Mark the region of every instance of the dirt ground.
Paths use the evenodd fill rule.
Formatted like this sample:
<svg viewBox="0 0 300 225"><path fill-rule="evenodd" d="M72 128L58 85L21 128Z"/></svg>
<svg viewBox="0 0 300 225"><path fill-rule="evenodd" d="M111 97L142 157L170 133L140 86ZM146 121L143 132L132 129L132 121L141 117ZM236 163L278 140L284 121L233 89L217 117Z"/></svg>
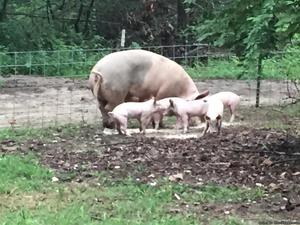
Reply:
<svg viewBox="0 0 300 225"><path fill-rule="evenodd" d="M209 134L204 137L192 137L184 139L168 137L167 139L150 131L146 136L136 134L129 137L117 135L105 135L95 126L81 126L80 134L70 135L63 134L59 128L55 132L54 138L48 141L36 140L30 140L20 143L9 140L0 142L0 154L17 153L27 154L29 149L39 155L42 163L55 170L60 181L91 182L98 177L94 173L100 173L117 180L132 177L138 181L154 186L163 178L177 182L191 185L196 188L204 184L211 183L241 187L259 187L266 191L264 196L254 201L239 203L232 202L220 203L195 204L189 208L199 214L204 213L220 215L226 211L244 218L265 218L293 220L300 218L300 138L278 131L270 129L258 129L241 126L226 126L220 136ZM193 127L188 135L199 135L201 128ZM180 211L187 210L184 203L175 209ZM167 136L170 129L161 130Z"/></svg>
<svg viewBox="0 0 300 225"><path fill-rule="evenodd" d="M17 75L6 78L0 77L0 127L10 127L12 123L15 126L44 126L75 122L84 122L93 123L96 121L100 123L100 113L96 107L96 103L91 91L87 89L87 80L59 78L53 78L26 76ZM255 81L223 80L203 80L195 82L200 91L207 89L212 93L229 90L241 95L242 99L241 106L255 105L256 89L256 85ZM266 105L277 105L292 101L292 98L288 98L289 94L287 90L287 86L285 81L262 81L261 88L261 104ZM289 91L291 96L296 97L296 88L289 84Z"/></svg>
<svg viewBox="0 0 300 225"><path fill-rule="evenodd" d="M218 184L242 187L260 187L267 192L262 198L252 202L215 204L196 204L190 209L199 212L217 214L226 210L245 218L252 218L258 215L267 215L271 218L286 219L300 219L300 151L299 124L300 118L283 118L284 123L292 126L295 132L290 133L282 129L275 129L258 128L257 122L267 119L271 120L275 116L266 112L255 111L252 107L255 101L255 81L211 80L196 82L200 90L208 89L212 93L225 90L231 90L242 96L242 109L239 113L246 118L237 120L233 125L225 122L221 135L209 134L204 137L199 137L203 127L192 127L190 132L185 135L179 133L170 127L156 132L149 129L146 136L135 134L136 130L131 128L132 136L127 137L114 134L106 135L99 129L100 117L95 101L90 91L86 87L86 81L66 79L17 76L13 76L9 78L0 78L0 127L32 125L46 126L50 123L87 122L80 129L80 134L72 136L64 134L57 128L53 139L46 141L34 139L19 143L11 140L0 141L0 153L28 153L28 149L39 155L43 164L48 166L57 172L60 181L88 182L93 181L95 172L103 172L115 179L121 179L130 176L141 182L155 185L159 179L164 178L198 187L200 185L213 182ZM287 99L288 95L285 82L276 81L262 81L261 103L268 106L282 104L292 99ZM184 204L175 210L186 210Z"/></svg>

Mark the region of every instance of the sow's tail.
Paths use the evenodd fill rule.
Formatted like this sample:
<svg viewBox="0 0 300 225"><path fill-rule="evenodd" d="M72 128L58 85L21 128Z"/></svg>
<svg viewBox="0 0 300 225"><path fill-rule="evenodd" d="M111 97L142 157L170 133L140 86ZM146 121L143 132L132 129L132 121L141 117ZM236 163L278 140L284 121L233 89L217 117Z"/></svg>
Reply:
<svg viewBox="0 0 300 225"><path fill-rule="evenodd" d="M97 97L99 93L101 86L101 85L103 81L103 77L101 73L94 70L92 70L89 78L89 87L91 90L94 96Z"/></svg>

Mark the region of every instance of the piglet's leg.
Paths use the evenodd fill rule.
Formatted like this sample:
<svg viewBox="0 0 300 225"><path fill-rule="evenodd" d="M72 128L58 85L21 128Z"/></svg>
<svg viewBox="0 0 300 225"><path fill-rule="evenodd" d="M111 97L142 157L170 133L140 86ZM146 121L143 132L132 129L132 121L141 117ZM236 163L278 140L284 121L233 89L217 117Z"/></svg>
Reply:
<svg viewBox="0 0 300 225"><path fill-rule="evenodd" d="M222 121L223 120L219 119L217 121L218 130L217 134L220 135L221 131Z"/></svg>
<svg viewBox="0 0 300 225"><path fill-rule="evenodd" d="M206 120L206 126L202 133L202 136L204 136L207 132L209 128L209 121Z"/></svg>
<svg viewBox="0 0 300 225"><path fill-rule="evenodd" d="M189 119L187 115L185 115L181 117L183 125L183 133L187 133L188 129L188 125Z"/></svg>
<svg viewBox="0 0 300 225"><path fill-rule="evenodd" d="M175 129L178 130L182 127L182 121L180 116L177 116L176 118L176 122Z"/></svg>
<svg viewBox="0 0 300 225"><path fill-rule="evenodd" d="M146 128L151 121L151 117L149 116L144 116L146 117L142 116L141 121L141 125L142 133L145 134L146 132L145 133Z"/></svg>

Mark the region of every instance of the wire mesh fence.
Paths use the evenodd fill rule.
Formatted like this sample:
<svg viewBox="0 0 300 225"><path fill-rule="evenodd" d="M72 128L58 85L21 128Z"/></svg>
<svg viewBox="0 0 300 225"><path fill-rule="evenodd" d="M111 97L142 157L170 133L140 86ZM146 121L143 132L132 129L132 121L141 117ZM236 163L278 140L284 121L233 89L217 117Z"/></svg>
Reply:
<svg viewBox="0 0 300 225"><path fill-rule="evenodd" d="M4 75L11 74L16 75L20 74L24 75L61 76L70 77L87 75L90 69L99 59L108 54L115 51L133 49L131 48L124 48L120 49L108 48L103 48L101 49L74 49L54 51L37 51L15 52L4 52L0 53L0 75ZM203 61L207 60L208 55L208 45L183 45L161 46L156 46L140 47L142 49L158 53L178 62L192 62L193 59Z"/></svg>
<svg viewBox="0 0 300 225"><path fill-rule="evenodd" d="M87 89L86 79L93 65L106 54L119 50L119 49L94 49L82 50L75 49L60 51L40 51L0 53L0 73L4 77L0 78L0 128L7 127L44 127L68 123L101 123L101 116L91 91ZM255 70L245 73L247 77L243 77L243 68L232 53L219 52L206 45L175 45L171 46L152 46L142 48L168 57L184 66L187 71L194 79L199 91L207 89L212 93L223 91L232 91L242 96L241 106L254 106L256 94ZM263 76L270 78L278 78L274 80L262 80L260 100L262 105L278 105L293 101L299 97L299 84L298 69L295 65L297 61L292 62L293 54L289 56L284 53L272 53L264 62ZM204 79L202 78L226 78L224 79ZM238 80L235 78L243 78Z"/></svg>

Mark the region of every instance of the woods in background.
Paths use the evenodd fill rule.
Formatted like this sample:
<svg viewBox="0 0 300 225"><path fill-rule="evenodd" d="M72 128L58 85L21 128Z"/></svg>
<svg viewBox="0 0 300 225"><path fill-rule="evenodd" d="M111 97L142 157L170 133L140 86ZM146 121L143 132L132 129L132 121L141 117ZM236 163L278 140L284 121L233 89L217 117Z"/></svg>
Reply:
<svg viewBox="0 0 300 225"><path fill-rule="evenodd" d="M91 0L0 0L0 49L8 51L35 50L53 50L77 47L82 48L117 47L120 41L121 30L126 28L126 46L137 45L166 45L192 43L199 42L206 43L231 50L239 56L244 57L250 54L260 54L265 51L282 49L288 45L298 45L300 26L300 16L299 12L300 0L256 0L252 1L234 0L128 0L103 0L99 1Z"/></svg>

